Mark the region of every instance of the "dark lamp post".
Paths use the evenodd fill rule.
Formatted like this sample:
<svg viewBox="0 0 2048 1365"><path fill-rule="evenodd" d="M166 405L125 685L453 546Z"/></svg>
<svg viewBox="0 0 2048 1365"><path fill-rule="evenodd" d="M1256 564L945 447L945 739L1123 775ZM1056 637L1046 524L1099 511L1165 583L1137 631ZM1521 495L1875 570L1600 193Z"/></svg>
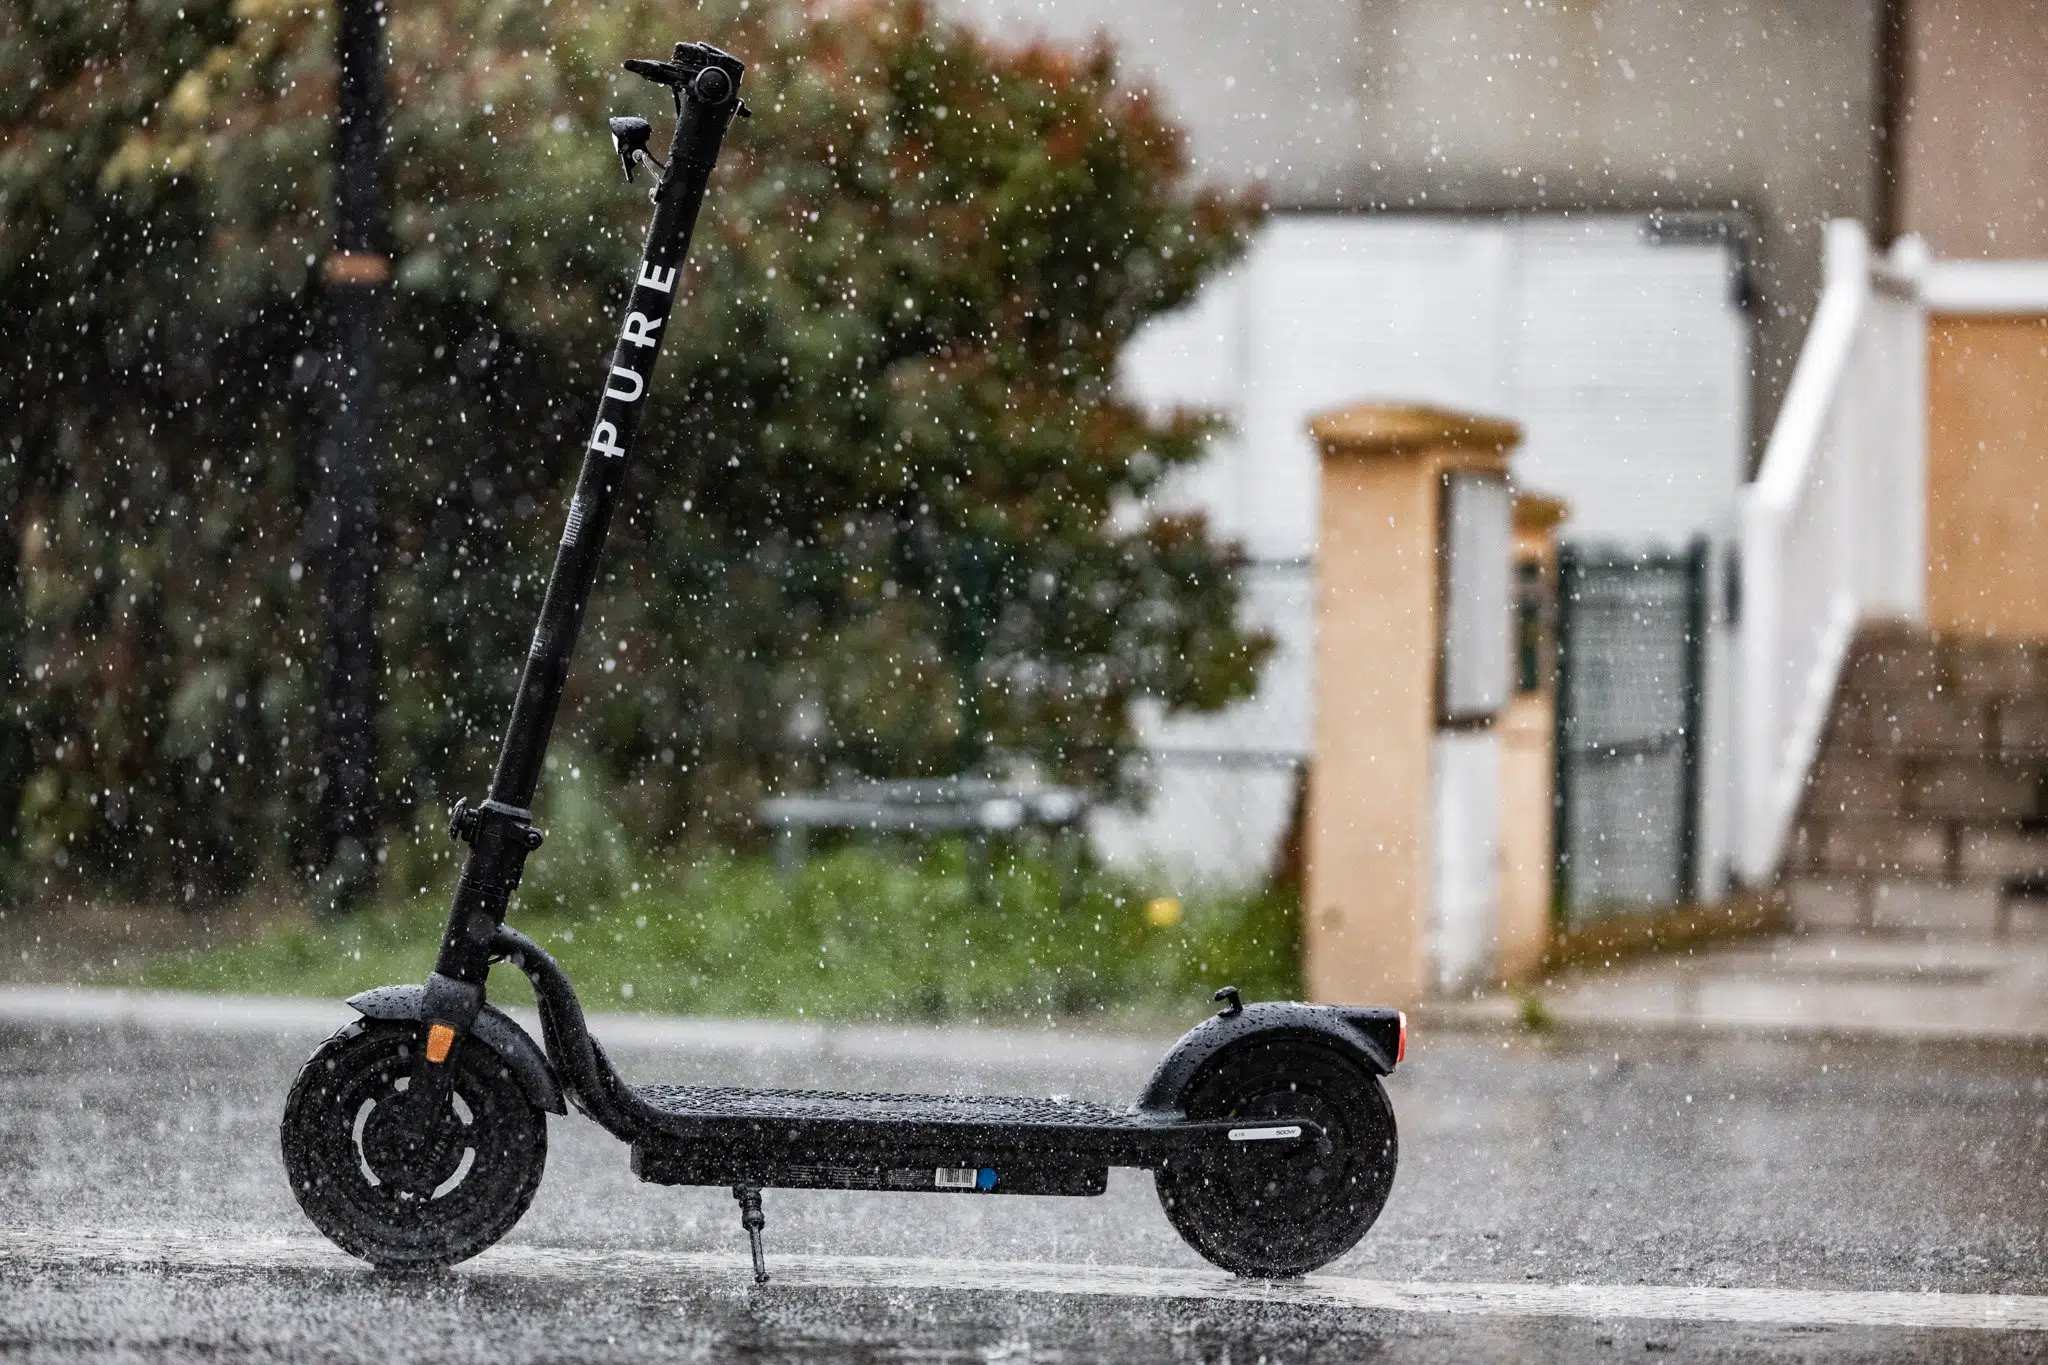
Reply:
<svg viewBox="0 0 2048 1365"><path fill-rule="evenodd" d="M381 549L377 450L381 335L390 275L381 163L385 126L382 62L383 0L340 0L337 36L338 87L335 118L334 249L322 269L334 355L329 423L318 448L321 496L314 530L326 624L324 648L325 684L320 765L318 850L322 892L330 909L348 909L374 887L377 863L377 721L380 656L374 623Z"/></svg>

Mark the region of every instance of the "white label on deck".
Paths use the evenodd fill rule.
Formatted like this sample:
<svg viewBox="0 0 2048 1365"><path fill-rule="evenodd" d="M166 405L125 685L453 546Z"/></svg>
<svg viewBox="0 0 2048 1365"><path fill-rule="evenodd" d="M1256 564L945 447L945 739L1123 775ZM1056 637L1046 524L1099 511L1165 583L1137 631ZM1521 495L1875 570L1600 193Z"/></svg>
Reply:
<svg viewBox="0 0 2048 1365"><path fill-rule="evenodd" d="M1302 1129L1297 1125L1274 1126L1230 1129L1227 1135L1230 1141L1259 1141L1293 1139L1301 1137Z"/></svg>
<svg viewBox="0 0 2048 1365"><path fill-rule="evenodd" d="M978 1187L979 1168L936 1168L934 1182L936 1188L973 1190Z"/></svg>

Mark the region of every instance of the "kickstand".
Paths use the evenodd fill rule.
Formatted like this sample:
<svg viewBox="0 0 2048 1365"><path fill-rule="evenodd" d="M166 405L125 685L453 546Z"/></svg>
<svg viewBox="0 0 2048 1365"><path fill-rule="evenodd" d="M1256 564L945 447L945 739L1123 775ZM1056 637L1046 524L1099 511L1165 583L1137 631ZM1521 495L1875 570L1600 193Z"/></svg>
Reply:
<svg viewBox="0 0 2048 1365"><path fill-rule="evenodd" d="M733 1186L733 1196L740 1204L742 1226L748 1233L756 1283L766 1283L770 1278L765 1268L761 1236L765 1222L760 1187L749 1183Z"/></svg>

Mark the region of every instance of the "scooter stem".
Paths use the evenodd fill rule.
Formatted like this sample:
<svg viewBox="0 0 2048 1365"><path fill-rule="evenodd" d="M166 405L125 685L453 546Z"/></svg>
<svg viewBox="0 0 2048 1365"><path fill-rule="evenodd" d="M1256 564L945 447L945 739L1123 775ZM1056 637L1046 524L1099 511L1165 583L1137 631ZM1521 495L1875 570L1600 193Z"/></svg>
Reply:
<svg viewBox="0 0 2048 1365"><path fill-rule="evenodd" d="M728 126L743 111L738 92L744 66L730 55L704 44L677 44L672 61L629 61L626 68L670 89L678 107L669 158L652 193L654 212L611 362L487 801L476 810L458 802L450 833L470 845L422 1012L423 1021L466 1032L481 1003L491 946L528 856L541 842L530 808L620 488L698 214Z"/></svg>

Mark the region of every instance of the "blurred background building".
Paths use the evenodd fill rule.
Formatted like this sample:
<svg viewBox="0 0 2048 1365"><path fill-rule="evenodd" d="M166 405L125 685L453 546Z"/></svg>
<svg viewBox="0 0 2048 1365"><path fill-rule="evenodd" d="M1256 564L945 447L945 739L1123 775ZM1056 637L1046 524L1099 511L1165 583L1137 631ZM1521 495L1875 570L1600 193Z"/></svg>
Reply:
<svg viewBox="0 0 2048 1365"><path fill-rule="evenodd" d="M1248 259L1183 315L1156 324L1126 356L1125 383L1146 402L1214 405L1233 420L1206 467L1172 491L1248 546L1250 612L1281 641L1258 697L1217 716L1158 722L1147 733L1156 800L1145 814L1103 819L1097 841L1114 858L1222 881L1258 879L1286 859L1310 732L1315 466L1304 417L1347 400L1423 401L1513 419L1526 433L1517 480L1568 502L1561 609L1568 646L1560 703L1559 895L1570 916L1712 900L1781 870L1825 719L1857 625L1876 618L2029 635L2040 631L1928 618L1943 581L1967 572L1974 598L2037 596L2002 547L1965 572L1943 547L1942 439L1918 449L1929 424L1916 338L1878 343L1815 333L1825 285L1843 280L1845 235L1826 274L1828 223L1848 219L1882 250L1903 238L1902 270L1931 252L1933 274L1908 280L1877 259L1878 288L1941 344L1959 306L2033 327L2041 305L2025 268L1992 275L1947 262L2048 256L2047 134L2038 94L2048 73L2048 14L2021 0L1762 0L1692 5L1653 0L1505 5L1379 0L1263 7L958 0L951 8L996 33L1078 39L1106 31L1187 128L1204 174L1266 187L1275 215ZM1839 445L1834 484L1883 487L1840 516L1863 526L1854 565L1834 532L1745 554L1745 507L1769 449L1783 448L1779 485L1825 484L1814 451ZM2017 435L1997 479L2027 509L2048 477L2036 437ZM1957 824L1925 856L1946 885L1963 877ZM1771 595L1760 631L1744 615L1757 590ZM1807 402L1786 409L1805 350ZM2007 799L2000 819L2044 814ZM1862 581L1889 562L1891 588ZM1816 522L1808 497L1791 520Z"/></svg>

